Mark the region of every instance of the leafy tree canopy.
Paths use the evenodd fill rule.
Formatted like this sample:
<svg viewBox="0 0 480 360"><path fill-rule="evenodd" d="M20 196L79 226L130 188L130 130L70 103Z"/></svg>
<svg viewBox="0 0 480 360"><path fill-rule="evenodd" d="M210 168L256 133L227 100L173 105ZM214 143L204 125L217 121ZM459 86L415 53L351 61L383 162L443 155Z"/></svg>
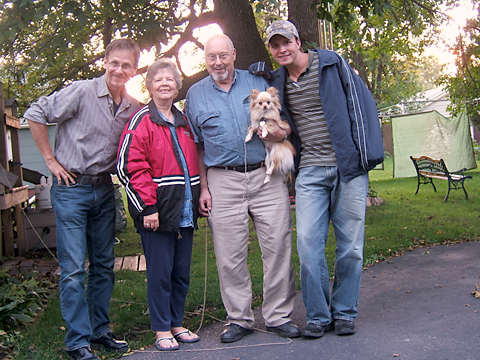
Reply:
<svg viewBox="0 0 480 360"><path fill-rule="evenodd" d="M369 88L380 107L392 105L408 98L419 91L424 90L420 79L421 65L426 60L422 56L424 49L435 41L438 35L437 27L447 18L440 11L439 5L443 2L438 1L423 6L419 6L412 2L411 7L415 9L417 21L412 21L411 12L408 8L398 11L405 2L394 0L389 4L388 11L380 11L376 13L372 10L367 11L357 8L352 9L353 15L349 15L350 23L342 29L337 29L337 40L340 50L358 72ZM341 3L338 8L342 8Z"/></svg>
<svg viewBox="0 0 480 360"><path fill-rule="evenodd" d="M458 36L456 42L451 48L456 57L457 73L450 75L446 75L441 78L439 83L445 86L450 96L451 104L449 108L454 115L465 111L471 118L476 125L480 125L480 0L473 0L472 2L475 8L475 17L469 19L460 36Z"/></svg>
<svg viewBox="0 0 480 360"><path fill-rule="evenodd" d="M127 36L133 39L145 50L155 49L156 55L175 57L182 73L181 63L177 60L180 49L187 41L203 49L202 45L194 35L194 30L216 22L233 40L237 49L237 67L244 68L251 62L261 60L271 62L257 27L262 34L271 22L288 14L296 17L295 22L301 33L315 38L319 26L315 20L309 20L312 8L321 19L333 19L338 47L351 62L367 83L379 102L387 101L384 94L387 89L393 90L402 80L403 75L393 76L384 74L404 74L410 70L406 63L414 59L413 54L428 42L428 37L423 37L424 31L440 22L439 5L453 0L399 0L389 1L371 0L339 1L311 0L153 0L141 2L130 0L107 1L71 0L0 0L0 77L8 97L15 97L21 105L20 113L35 99L60 88L72 80L90 78L103 73L102 60L104 48L115 37ZM184 95L189 85L206 75L204 71L192 76L184 76L184 86L180 95ZM254 12L258 15L255 21Z"/></svg>

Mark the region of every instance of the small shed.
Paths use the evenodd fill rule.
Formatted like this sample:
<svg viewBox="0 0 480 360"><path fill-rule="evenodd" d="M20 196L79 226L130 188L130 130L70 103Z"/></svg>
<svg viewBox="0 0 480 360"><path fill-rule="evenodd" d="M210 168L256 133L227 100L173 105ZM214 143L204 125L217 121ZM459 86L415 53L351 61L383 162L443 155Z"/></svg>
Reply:
<svg viewBox="0 0 480 360"><path fill-rule="evenodd" d="M22 205L28 198L28 186L23 186L23 175L20 154L19 136L20 122L16 116L16 111L17 105L15 101L5 102L3 91L3 84L0 83L0 116L1 121L0 128L0 215L1 222L0 233L0 255L15 256L15 249L19 255L26 253L25 240L25 231Z"/></svg>

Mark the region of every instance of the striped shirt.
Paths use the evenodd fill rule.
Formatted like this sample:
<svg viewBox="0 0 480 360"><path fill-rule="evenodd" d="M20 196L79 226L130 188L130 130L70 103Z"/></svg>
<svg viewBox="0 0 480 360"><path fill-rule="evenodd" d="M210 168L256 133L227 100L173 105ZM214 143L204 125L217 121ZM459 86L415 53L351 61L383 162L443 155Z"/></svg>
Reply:
<svg viewBox="0 0 480 360"><path fill-rule="evenodd" d="M89 80L76 81L61 90L46 97L41 97L23 114L26 119L42 124L51 123L57 123L54 153L56 159L67 171L79 174L95 175L106 172L111 173L116 173L116 158L121 134L132 113L136 112L140 107L136 100L123 91L121 104L115 113L114 108L114 103L107 86L104 74L103 76Z"/></svg>
<svg viewBox="0 0 480 360"><path fill-rule="evenodd" d="M307 68L299 77L296 82L288 77L285 86L285 100L297 129L302 144L299 168L310 166L337 166L335 153L325 119L319 93L318 69L319 61L317 52L308 51L309 58Z"/></svg>

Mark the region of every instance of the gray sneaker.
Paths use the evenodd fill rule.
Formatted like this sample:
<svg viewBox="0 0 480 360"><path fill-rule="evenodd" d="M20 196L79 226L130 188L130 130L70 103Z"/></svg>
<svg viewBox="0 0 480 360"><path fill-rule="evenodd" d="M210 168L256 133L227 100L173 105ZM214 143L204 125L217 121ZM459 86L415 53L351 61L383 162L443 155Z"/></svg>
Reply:
<svg viewBox="0 0 480 360"><path fill-rule="evenodd" d="M303 337L312 338L319 338L323 336L325 332L333 331L334 327L333 322L330 323L330 324L322 326L323 325L313 323L309 323L302 328L301 333Z"/></svg>
<svg viewBox="0 0 480 360"><path fill-rule="evenodd" d="M276 327L266 327L267 331L276 333L282 337L287 338L296 338L301 336L300 329L299 331L298 327L291 322L286 323Z"/></svg>
<svg viewBox="0 0 480 360"><path fill-rule="evenodd" d="M335 334L338 335L351 335L355 333L355 328L354 323L353 321L337 319L336 321L335 319Z"/></svg>

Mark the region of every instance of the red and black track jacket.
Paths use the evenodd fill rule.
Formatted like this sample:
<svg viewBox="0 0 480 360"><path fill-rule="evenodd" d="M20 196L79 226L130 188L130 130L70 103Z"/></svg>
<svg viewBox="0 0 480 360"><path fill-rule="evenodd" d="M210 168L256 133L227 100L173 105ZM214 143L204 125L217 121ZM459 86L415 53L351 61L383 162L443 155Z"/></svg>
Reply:
<svg viewBox="0 0 480 360"><path fill-rule="evenodd" d="M147 230L143 227L143 217L159 211L159 231L178 231L183 209L185 193L185 178L178 149L172 136L168 124L158 113L154 101L150 102L133 115L123 131L120 141L117 160L117 170L120 181L124 184L127 194L129 211L137 229ZM190 177L193 200L193 208L195 228L197 227L199 193L200 189L198 157L194 138L185 116L173 106L172 110L175 117L175 124L178 141L185 157Z"/></svg>

